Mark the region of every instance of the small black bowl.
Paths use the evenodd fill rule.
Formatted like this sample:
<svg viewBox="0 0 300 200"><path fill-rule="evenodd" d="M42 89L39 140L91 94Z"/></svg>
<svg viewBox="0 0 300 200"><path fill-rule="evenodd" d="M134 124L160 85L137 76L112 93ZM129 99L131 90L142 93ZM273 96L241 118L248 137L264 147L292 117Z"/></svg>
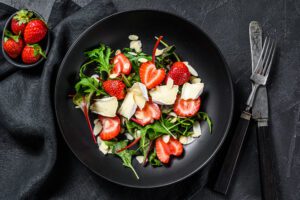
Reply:
<svg viewBox="0 0 300 200"><path fill-rule="evenodd" d="M42 62L43 62L45 58L41 57L36 63L31 64L27 64L23 63L20 56L18 58L14 59L10 58L4 50L3 46L2 44L1 46L3 55L6 60L13 65L20 68L30 68L38 65ZM46 57L50 48L50 31L48 28L47 34L43 40L39 42L40 45L45 53ZM11 30L10 27L12 19L17 13L19 11L17 11L10 16L5 25L3 30L2 39L2 43L3 45L4 41L5 33L4 35L5 30ZM42 19L44 22L45 20L40 14L35 11L31 10L27 10L33 12L34 16L34 17Z"/></svg>

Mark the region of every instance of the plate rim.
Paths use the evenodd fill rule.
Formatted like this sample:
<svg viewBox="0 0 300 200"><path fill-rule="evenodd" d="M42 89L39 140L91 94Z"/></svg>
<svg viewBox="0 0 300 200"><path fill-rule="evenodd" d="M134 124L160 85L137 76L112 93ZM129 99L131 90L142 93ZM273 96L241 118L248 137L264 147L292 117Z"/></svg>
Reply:
<svg viewBox="0 0 300 200"><path fill-rule="evenodd" d="M225 58L221 51L214 41L209 37L207 33L202 30L197 24L188 20L183 17L173 13L164 10L143 8L141 9L132 9L124 11L114 13L103 18L97 21L81 33L75 40L69 48L64 57L61 63L57 72L56 77L54 91L54 99L55 115L58 126L62 136L63 136L64 140L68 146L71 151L82 164L94 173L104 179L113 183L131 188L138 188L142 189L157 188L171 185L179 182L193 175L208 164L217 153L219 151L227 136L232 122L234 110L234 104L235 100L233 83L232 76ZM227 124L222 137L220 141L215 149L209 157L203 163L193 170L186 175L178 179L164 183L152 185L143 186L129 184L116 181L105 176L99 173L95 170L90 168L87 163L80 159L80 158L73 150L71 146L65 137L63 133L63 129L58 118L58 110L56 101L58 88L58 81L61 75L63 68L70 53L73 49L75 45L79 42L84 35L96 26L106 20L117 15L135 12L146 12L144 11L151 12L155 12L170 15L183 21L189 24L199 30L209 41L212 45L217 51L225 67L227 77L228 77L229 81L231 96L231 101L230 105L231 107Z"/></svg>

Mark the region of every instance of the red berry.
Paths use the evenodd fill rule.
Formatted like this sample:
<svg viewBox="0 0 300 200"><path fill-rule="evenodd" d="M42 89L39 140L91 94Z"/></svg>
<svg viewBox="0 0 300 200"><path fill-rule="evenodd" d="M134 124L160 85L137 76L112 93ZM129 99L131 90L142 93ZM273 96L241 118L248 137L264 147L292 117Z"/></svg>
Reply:
<svg viewBox="0 0 300 200"><path fill-rule="evenodd" d="M189 117L193 116L199 111L201 102L200 97L194 100L193 99L185 100L181 99L178 95L174 105L174 111L178 116L185 117Z"/></svg>
<svg viewBox="0 0 300 200"><path fill-rule="evenodd" d="M100 138L103 140L110 140L116 137L117 137L120 132L121 128L120 118L117 116L112 118L108 117L104 117L99 115L99 119L102 125L102 130L100 134Z"/></svg>
<svg viewBox="0 0 300 200"><path fill-rule="evenodd" d="M158 137L160 138L157 138L155 143L156 153L159 160L163 163L167 164L169 162L170 156L170 150L168 144L163 141L162 137Z"/></svg>
<svg viewBox="0 0 300 200"><path fill-rule="evenodd" d="M108 80L104 82L103 83L103 87L104 89L109 95L114 96L119 100L124 99L125 95L125 85L122 81L118 80Z"/></svg>
<svg viewBox="0 0 300 200"><path fill-rule="evenodd" d="M40 41L46 36L48 29L46 25L42 20L38 19L34 19L29 22L25 28L24 33L24 39L26 43L31 44L36 43Z"/></svg>
<svg viewBox="0 0 300 200"><path fill-rule="evenodd" d="M171 67L168 73L167 77L173 78L175 86L176 85L182 85L187 82L189 81L190 77L190 73L186 65L182 62L175 62Z"/></svg>
<svg viewBox="0 0 300 200"><path fill-rule="evenodd" d="M22 61L27 64L29 64L36 63L41 57L41 56L45 57L45 55L41 48L38 44L31 45L27 44L24 48L22 52Z"/></svg>
<svg viewBox="0 0 300 200"><path fill-rule="evenodd" d="M112 74L116 74L116 76L119 76L121 72L122 73L126 75L129 75L131 71L132 66L129 60L124 54L120 53L113 58L113 62L114 66L112 70Z"/></svg>
<svg viewBox="0 0 300 200"><path fill-rule="evenodd" d="M33 15L33 13L29 11L25 10L21 10L16 13L16 15L12 18L11 25L11 29L13 33L17 35L20 34L22 35L24 32L26 26L30 19Z"/></svg>
<svg viewBox="0 0 300 200"><path fill-rule="evenodd" d="M183 152L183 145L177 140L172 137L170 137L170 139L168 143L169 148L170 150L170 154L176 156L180 156Z"/></svg>
<svg viewBox="0 0 300 200"><path fill-rule="evenodd" d="M19 38L16 40L15 40L11 38L5 38L4 41L3 47L4 51L8 54L8 56L12 58L16 58L21 54L24 44L23 40L20 38Z"/></svg>
<svg viewBox="0 0 300 200"><path fill-rule="evenodd" d="M153 62L149 61L144 63L143 63L140 68L139 71L141 82L149 89L151 89L162 83L165 77L165 70L163 69L156 69L155 65Z"/></svg>
<svg viewBox="0 0 300 200"><path fill-rule="evenodd" d="M154 122L154 120L156 120L160 119L161 115L161 111L158 105L152 102L147 102L144 107L143 109L138 108L136 111L135 116L137 118L131 118L131 120L141 125L142 126L146 126L144 125L150 124Z"/></svg>

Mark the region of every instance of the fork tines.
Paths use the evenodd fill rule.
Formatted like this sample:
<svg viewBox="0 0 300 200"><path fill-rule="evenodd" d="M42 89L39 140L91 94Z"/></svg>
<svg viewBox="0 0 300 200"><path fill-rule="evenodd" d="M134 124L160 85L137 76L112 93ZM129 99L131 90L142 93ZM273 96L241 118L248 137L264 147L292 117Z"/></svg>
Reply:
<svg viewBox="0 0 300 200"><path fill-rule="evenodd" d="M276 48L276 42L270 38L268 37L266 37L266 39L264 41L263 47L258 63L254 72L254 73L262 75L267 77L269 73L272 63Z"/></svg>

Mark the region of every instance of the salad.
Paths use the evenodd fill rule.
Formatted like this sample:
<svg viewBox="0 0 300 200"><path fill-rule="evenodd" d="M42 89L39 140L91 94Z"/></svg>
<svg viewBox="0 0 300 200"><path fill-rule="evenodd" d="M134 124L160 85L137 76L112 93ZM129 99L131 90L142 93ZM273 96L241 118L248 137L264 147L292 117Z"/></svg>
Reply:
<svg viewBox="0 0 300 200"><path fill-rule="evenodd" d="M133 157L144 166L150 165L156 167L167 165L173 157L182 156L184 149L183 145L189 144L201 135L200 121L205 120L211 133L212 122L206 113L200 111L201 100L199 96L203 93L204 86L195 69L187 62L182 62L180 58L175 51L175 46L169 45L162 40L163 36L155 37L156 41L151 55L142 51L142 44L137 35L129 35L130 47L114 51L103 43L97 48L84 52L88 60L81 66L79 73L79 80L75 86L76 94L72 95L74 105L82 110L94 142L99 145L99 150L104 154L112 154L120 158L124 166L130 168L138 179L139 177L132 165ZM93 125L90 119L89 113L94 113ZM164 47L159 50L159 46Z"/></svg>

